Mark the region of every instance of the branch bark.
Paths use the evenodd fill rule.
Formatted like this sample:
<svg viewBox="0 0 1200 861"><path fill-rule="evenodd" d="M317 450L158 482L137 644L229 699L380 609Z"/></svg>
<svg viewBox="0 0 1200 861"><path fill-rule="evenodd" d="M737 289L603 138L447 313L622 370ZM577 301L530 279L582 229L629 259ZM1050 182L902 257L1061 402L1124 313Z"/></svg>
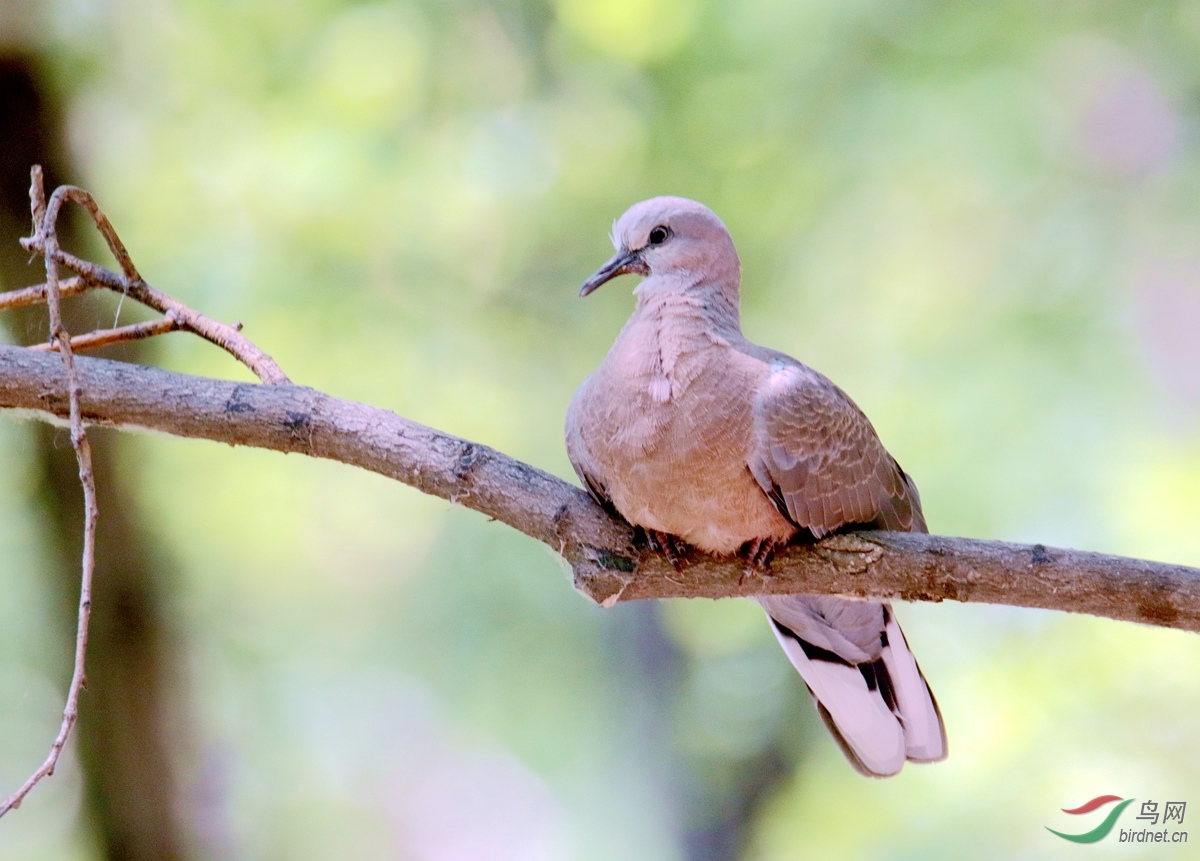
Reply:
<svg viewBox="0 0 1200 861"><path fill-rule="evenodd" d="M636 542L633 528L609 516L578 487L483 445L445 434L384 410L340 399L303 386L235 383L77 356L83 418L91 424L145 428L171 434L325 458L368 469L497 519L553 548L571 564L576 588L607 607L621 600L676 597L724 597L770 593L808 592L921 601L955 600L1054 609L1200 632L1200 569L1080 551L910 533L865 532L833 536L813 546L791 546L776 557L769 576L743 580L742 560L696 555L680 572ZM56 355L0 345L0 406L63 419L68 413L63 365Z"/></svg>

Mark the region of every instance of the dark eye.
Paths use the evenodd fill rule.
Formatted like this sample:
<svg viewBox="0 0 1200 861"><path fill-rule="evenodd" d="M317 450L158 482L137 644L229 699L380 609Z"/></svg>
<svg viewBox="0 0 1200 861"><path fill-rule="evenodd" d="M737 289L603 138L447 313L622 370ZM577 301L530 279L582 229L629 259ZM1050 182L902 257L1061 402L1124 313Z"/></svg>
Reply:
<svg viewBox="0 0 1200 861"><path fill-rule="evenodd" d="M669 237L669 230L665 225L660 225L655 227L650 231L648 239L648 245L653 246L661 245Z"/></svg>

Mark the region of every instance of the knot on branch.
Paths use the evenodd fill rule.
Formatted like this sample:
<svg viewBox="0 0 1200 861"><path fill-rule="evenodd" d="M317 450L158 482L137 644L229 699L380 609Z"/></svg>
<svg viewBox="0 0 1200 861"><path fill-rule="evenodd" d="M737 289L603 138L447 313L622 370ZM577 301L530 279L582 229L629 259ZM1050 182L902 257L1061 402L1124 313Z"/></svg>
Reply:
<svg viewBox="0 0 1200 861"><path fill-rule="evenodd" d="M815 551L820 557L833 565L839 570L847 574L860 575L867 573L871 568L883 555L884 551L882 547L856 533L840 533L828 537L815 545Z"/></svg>

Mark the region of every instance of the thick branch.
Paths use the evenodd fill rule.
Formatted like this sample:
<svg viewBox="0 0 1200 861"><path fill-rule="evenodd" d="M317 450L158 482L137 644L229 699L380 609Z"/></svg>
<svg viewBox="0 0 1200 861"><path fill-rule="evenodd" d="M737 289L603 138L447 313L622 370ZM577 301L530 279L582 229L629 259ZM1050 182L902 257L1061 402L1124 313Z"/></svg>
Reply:
<svg viewBox="0 0 1200 861"><path fill-rule="evenodd" d="M302 386L243 384L182 375L151 368L78 357L84 420L94 424L143 427L171 434L333 459L380 473L502 521L559 551L572 566L577 588L607 606L620 600L673 597L723 597L770 592L810 592L928 601L957 600L1065 610L1200 632L1200 569L1078 551L918 534L877 532L835 536L811 547L790 547L776 557L769 576L744 580L741 560L698 556L679 573L656 555L634 545L633 529L603 512L584 492L556 477L485 446L441 433L384 410L342 400ZM57 356L0 345L0 406L65 417L64 370Z"/></svg>

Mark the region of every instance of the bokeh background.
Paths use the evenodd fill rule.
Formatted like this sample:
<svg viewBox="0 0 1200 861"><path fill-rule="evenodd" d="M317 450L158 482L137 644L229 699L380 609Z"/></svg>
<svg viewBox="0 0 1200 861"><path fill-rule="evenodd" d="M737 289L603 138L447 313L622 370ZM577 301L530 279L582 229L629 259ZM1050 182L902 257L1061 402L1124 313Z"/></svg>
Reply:
<svg viewBox="0 0 1200 861"><path fill-rule="evenodd" d="M934 532L1071 546L1200 566L1200 1L1166 0L940 2L881 0L308 0L7 0L0 5L4 289L41 280L20 249L30 160L96 193L149 281L217 319L237 321L297 382L384 407L568 476L561 421L573 388L600 360L632 305L626 278L581 303L576 286L609 255L608 226L631 202L664 192L699 198L725 218L743 255L746 334L818 367L852 394L920 487ZM1054 613L955 603L901 607L900 615L949 724L951 758L880 782L858 777L830 740L754 605L682 600L600 610L572 591L561 561L528 537L393 482L335 464L149 435L97 433L103 542L91 679L79 734L58 773L0 825L1 861L121 859L374 859L523 861L1060 858L1068 845L1046 831L1092 827L1059 812L1100 794L1189 803L1185 827L1200 833L1200 644L1195 635ZM0 792L9 792L39 763L58 725L71 645L79 514L66 432L0 416ZM175 334L125 356L190 373L247 379L222 352ZM1186 847L1118 845L1113 837L1087 850L1097 857L1187 857ZM44 321L32 312L0 320L8 342L44 339ZM76 325L114 319L114 303L77 304ZM79 229L72 246L99 255L96 238Z"/></svg>

